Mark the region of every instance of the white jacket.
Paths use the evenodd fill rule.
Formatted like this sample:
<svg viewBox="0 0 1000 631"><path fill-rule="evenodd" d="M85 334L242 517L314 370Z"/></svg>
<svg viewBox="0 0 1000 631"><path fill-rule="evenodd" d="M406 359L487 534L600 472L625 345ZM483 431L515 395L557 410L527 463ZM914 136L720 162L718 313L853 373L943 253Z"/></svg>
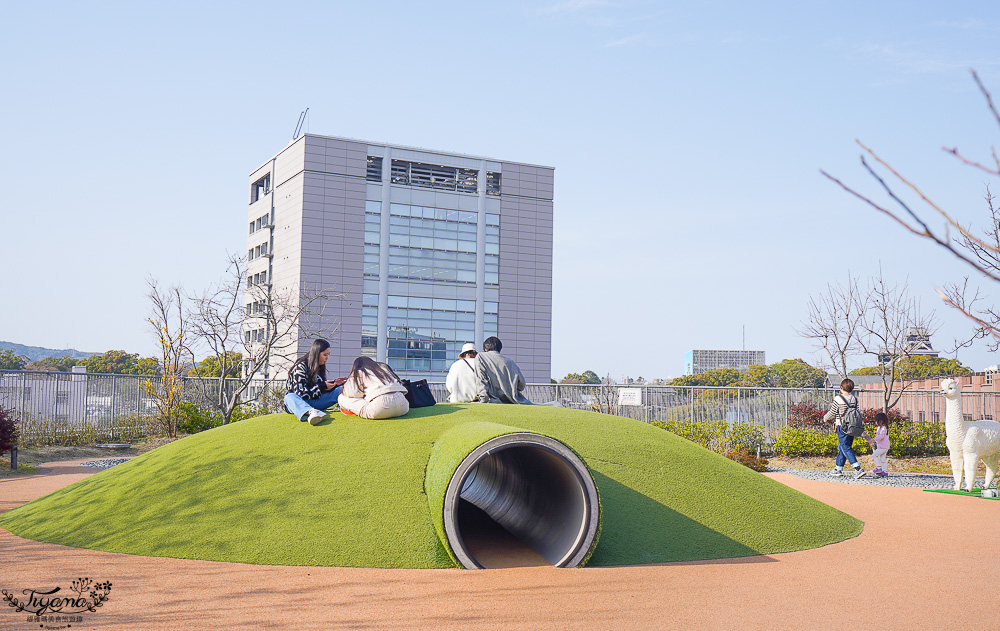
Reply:
<svg viewBox="0 0 1000 631"><path fill-rule="evenodd" d="M449 371L446 381L446 386L449 393L448 402L474 402L477 398L477 393L480 386L476 371L478 358L467 359L460 359L454 362Z"/></svg>
<svg viewBox="0 0 1000 631"><path fill-rule="evenodd" d="M343 387L341 395L352 398L363 399L369 402L379 396L393 392L398 392L405 393L406 389L400 382L393 379L387 382L382 382L372 374L365 371L360 372L361 387L360 389L355 385L353 376L349 376ZM381 364L384 369L388 369L387 365Z"/></svg>

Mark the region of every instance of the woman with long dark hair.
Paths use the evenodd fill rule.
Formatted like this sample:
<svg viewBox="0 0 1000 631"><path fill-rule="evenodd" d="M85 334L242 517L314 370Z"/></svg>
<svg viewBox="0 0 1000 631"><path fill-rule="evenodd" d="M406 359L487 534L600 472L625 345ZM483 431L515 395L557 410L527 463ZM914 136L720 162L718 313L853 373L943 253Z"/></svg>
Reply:
<svg viewBox="0 0 1000 631"><path fill-rule="evenodd" d="M404 396L406 390L395 373L387 364L378 362L368 357L358 357L353 364L351 372L346 381L339 399L341 410L368 419L381 419L394 418L406 414L409 410L409 405Z"/></svg>
<svg viewBox="0 0 1000 631"><path fill-rule="evenodd" d="M327 380L326 364L330 354L330 345L325 339L315 339L312 344L310 350L293 364L289 372L286 382L288 392L284 398L285 408L302 421L307 421L312 425L318 424L326 415L325 411L337 403L345 378Z"/></svg>

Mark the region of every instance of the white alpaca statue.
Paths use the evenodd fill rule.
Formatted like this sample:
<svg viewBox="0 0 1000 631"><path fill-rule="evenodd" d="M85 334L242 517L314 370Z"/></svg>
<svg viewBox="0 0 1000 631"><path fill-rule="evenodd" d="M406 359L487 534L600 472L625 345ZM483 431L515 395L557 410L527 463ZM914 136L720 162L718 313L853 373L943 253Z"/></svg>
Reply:
<svg viewBox="0 0 1000 631"><path fill-rule="evenodd" d="M996 475L1000 461L1000 423L993 421L965 421L962 413L961 396L961 389L953 379L943 379L941 383L941 389L946 399L946 443L949 451L956 490L960 490L964 472L966 491L971 492L975 480L977 463L981 459L986 467L984 488L988 487Z"/></svg>

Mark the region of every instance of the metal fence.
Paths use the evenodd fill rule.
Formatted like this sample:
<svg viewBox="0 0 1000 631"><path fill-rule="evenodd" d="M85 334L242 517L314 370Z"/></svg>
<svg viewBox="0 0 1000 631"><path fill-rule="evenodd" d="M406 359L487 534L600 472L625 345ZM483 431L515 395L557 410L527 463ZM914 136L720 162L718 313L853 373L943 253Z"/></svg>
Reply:
<svg viewBox="0 0 1000 631"><path fill-rule="evenodd" d="M124 419L140 420L154 418L159 414L155 397L149 391L147 384L155 391L161 386L161 378L130 375L33 371L0 371L0 405L13 411L16 418L25 426L44 424L50 427L80 428L86 426L107 434ZM218 388L219 379L194 378L183 379L182 401L210 409L209 396ZM244 397L245 401L258 401L267 390L274 387L284 388L284 382L261 382L252 383ZM229 379L224 386L231 394L237 386L236 380Z"/></svg>
<svg viewBox="0 0 1000 631"><path fill-rule="evenodd" d="M836 394L837 389L799 389L630 385L530 384L525 393L531 401L574 409L599 411L649 422L662 420L696 422L720 421L749 423L762 427L769 438L786 425L795 405L808 404L825 409ZM20 371L0 371L0 406L13 410L18 418L74 427L89 425L97 429L111 428L121 419L155 417L158 413L155 398L148 393L145 384L148 380L154 388L159 386L159 378L129 375ZM945 398L937 391L906 391L895 408L913 420L944 420ZM1000 392L968 392L963 394L963 411L967 419L999 419ZM244 402L266 403L271 410L280 405L280 395L284 390L284 381L253 382L243 397ZM209 409L208 392L218 387L218 379L190 378L184 380L184 400ZM881 408L884 403L882 389L856 390L862 408ZM636 405L622 405L619 400L621 388L634 388L641 392ZM443 383L431 383L430 387L438 402L447 401L447 392ZM231 391L236 387L236 380L227 380L225 387Z"/></svg>

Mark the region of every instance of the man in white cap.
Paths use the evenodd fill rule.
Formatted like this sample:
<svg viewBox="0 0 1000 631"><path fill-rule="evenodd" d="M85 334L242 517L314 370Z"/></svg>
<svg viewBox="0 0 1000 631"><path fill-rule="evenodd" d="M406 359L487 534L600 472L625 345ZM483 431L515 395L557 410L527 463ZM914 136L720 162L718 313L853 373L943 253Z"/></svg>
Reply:
<svg viewBox="0 0 1000 631"><path fill-rule="evenodd" d="M446 386L449 393L448 402L471 402L476 401L480 383L476 373L477 365L477 352L474 344L466 343L462 348L458 360L450 368L446 381Z"/></svg>

